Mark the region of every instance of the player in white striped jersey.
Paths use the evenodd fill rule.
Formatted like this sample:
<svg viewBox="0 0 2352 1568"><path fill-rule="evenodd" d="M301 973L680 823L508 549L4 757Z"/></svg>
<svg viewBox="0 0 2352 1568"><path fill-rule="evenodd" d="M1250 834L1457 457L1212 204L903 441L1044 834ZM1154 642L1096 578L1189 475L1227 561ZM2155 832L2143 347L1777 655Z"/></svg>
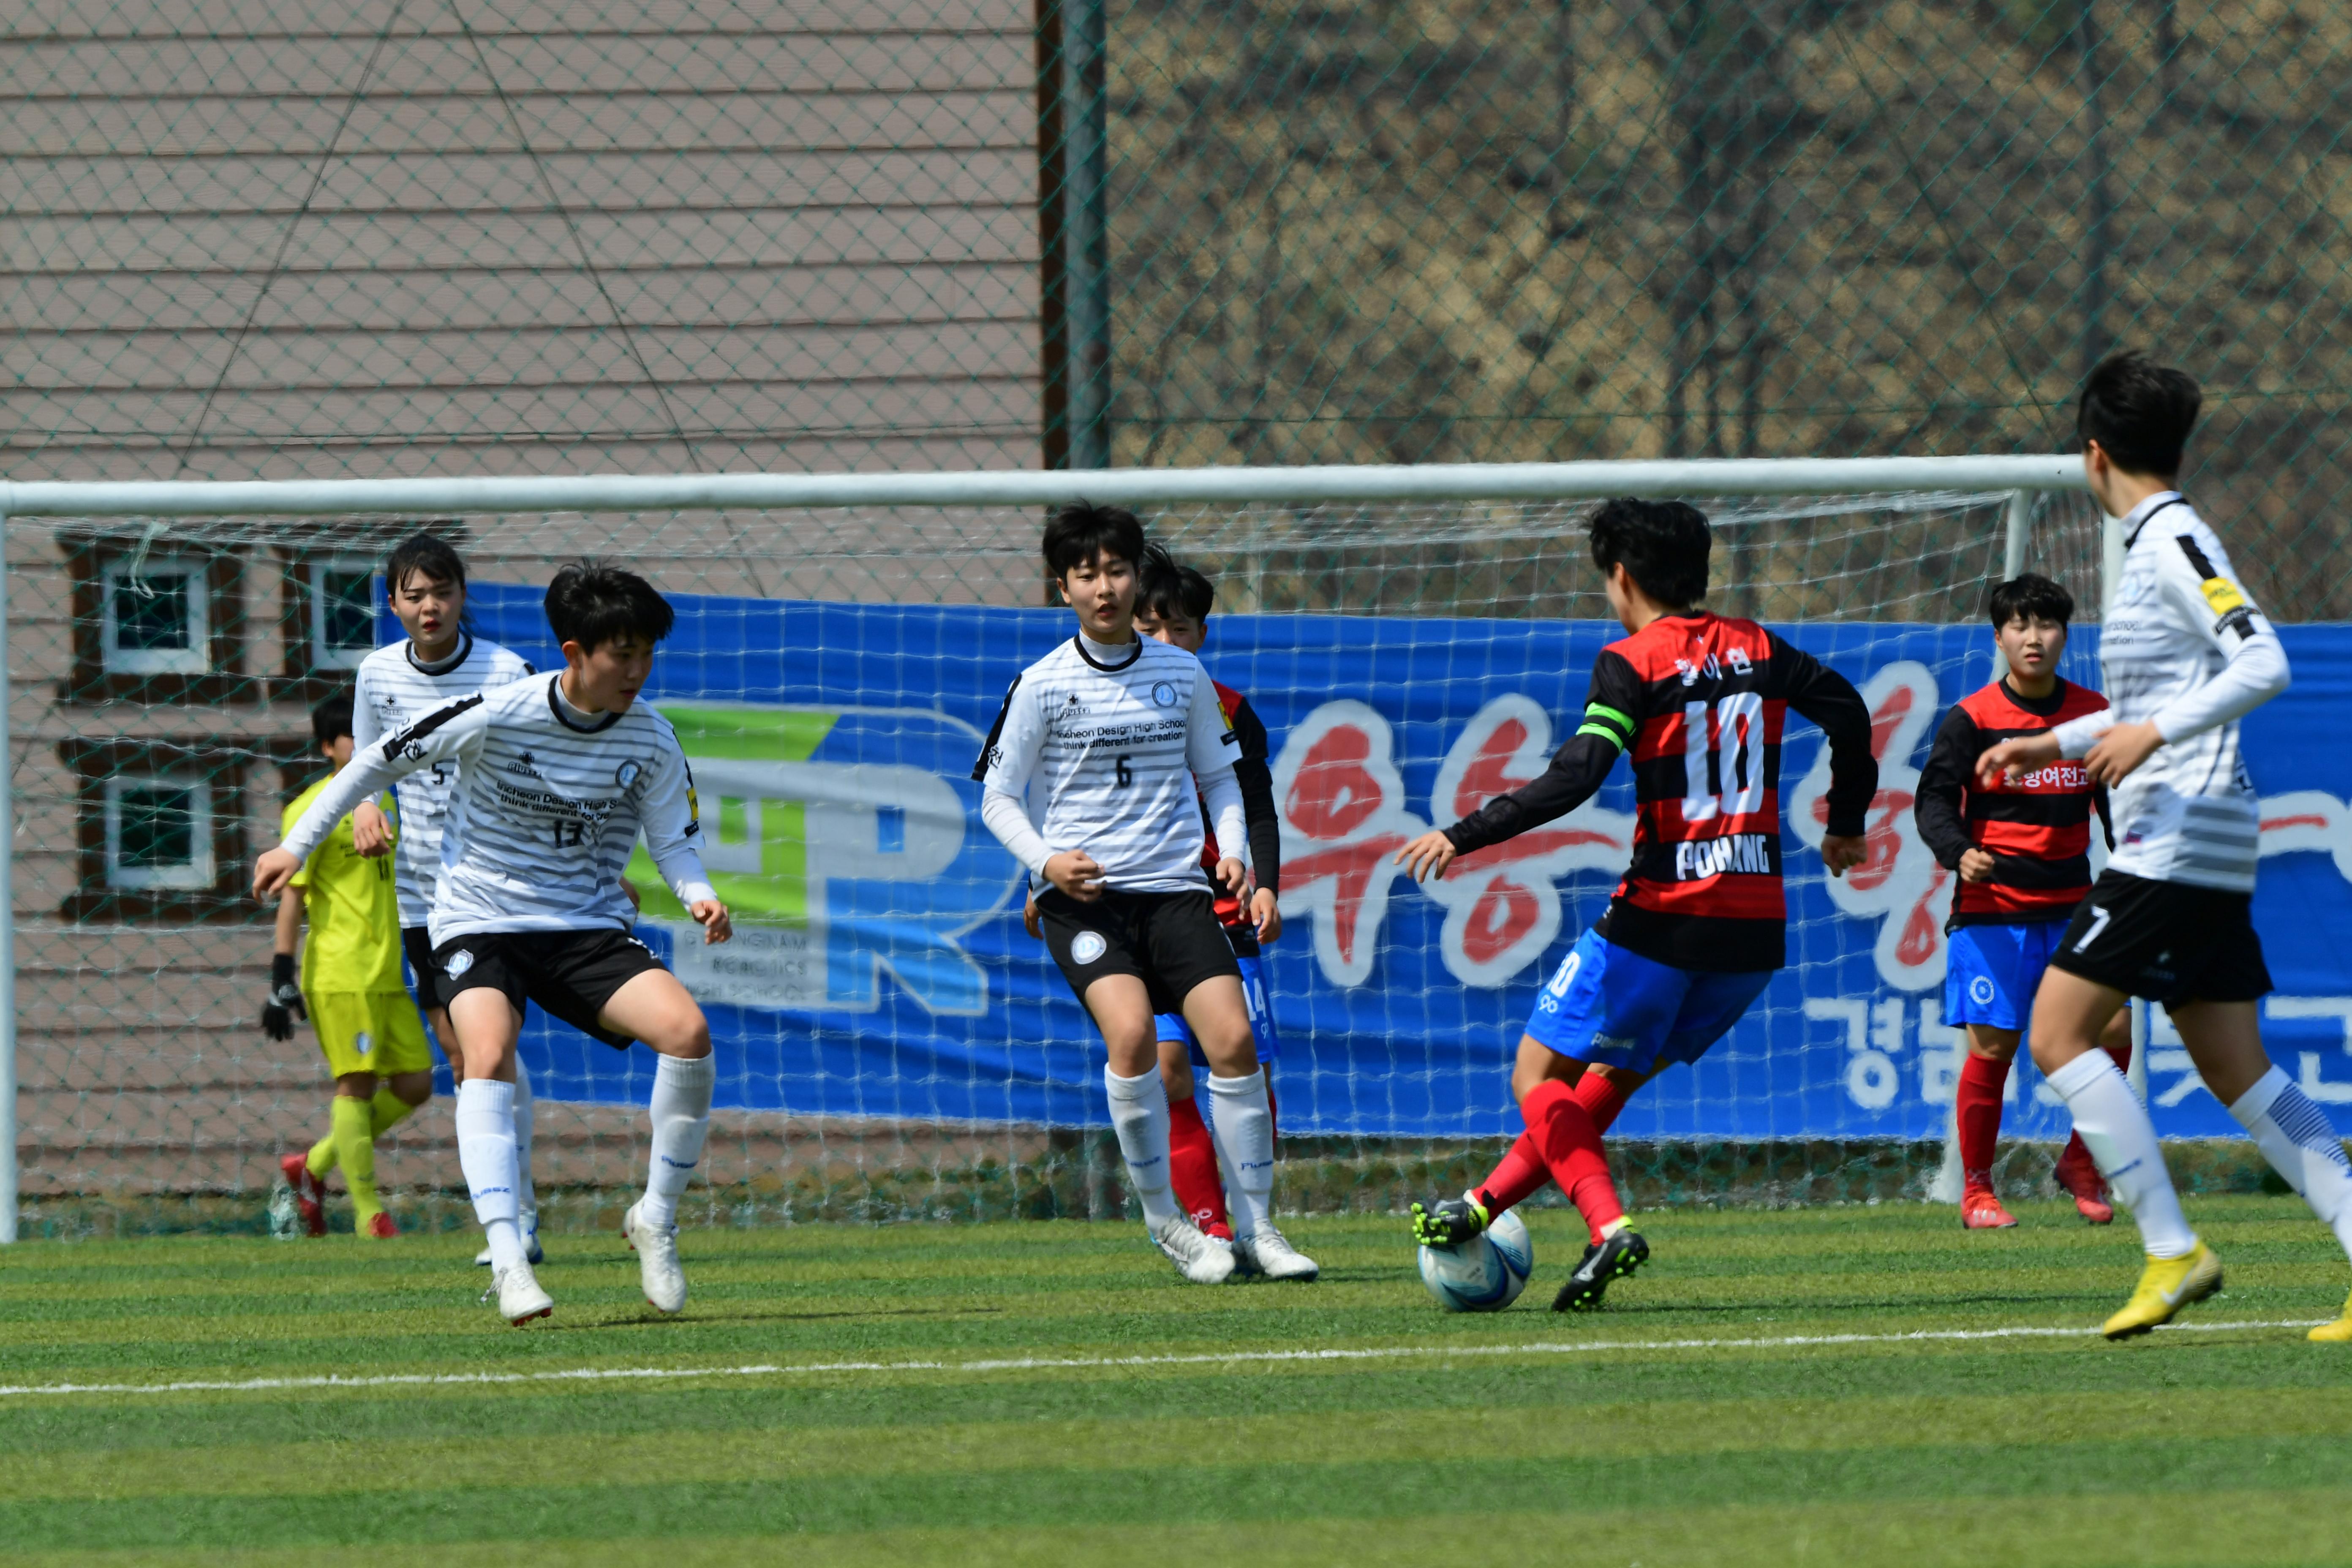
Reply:
<svg viewBox="0 0 2352 1568"><path fill-rule="evenodd" d="M362 661L357 673L353 721L355 754L364 754L384 738L456 700L534 674L533 667L518 654L473 635L465 626L466 576L463 560L453 547L434 534L419 533L394 547L383 569L390 604L409 638L376 650ZM443 820L456 783L456 766L447 764L401 780L393 789L404 830L395 844L385 814L375 800L362 801L352 812L354 846L363 857L392 852L404 953L415 978L421 1005L459 1081L465 1077L462 1057L454 1047L440 973L432 963L427 922L440 856ZM515 1087L520 1225L531 1263L542 1262L530 1163L533 1105L529 1076L518 1059ZM487 1248L476 1262L488 1264Z"/></svg>
<svg viewBox="0 0 2352 1568"><path fill-rule="evenodd" d="M1310 1279L1317 1268L1270 1223L1273 1142L1270 1110L1237 964L1214 911L1211 881L1202 868L1205 801L1218 847L1218 880L1237 896L1245 883L1244 805L1232 764L1239 746L1197 657L1136 633L1133 619L1144 531L1129 511L1078 505L1057 511L1044 532L1046 572L1078 617L1074 637L1022 673L1008 692L973 775L985 783L982 819L1031 873L1048 948L1107 1042L1106 1088L1114 1128L1151 1237L1189 1281L1215 1284L1234 1274L1237 1252L1273 1279ZM1170 1177L1168 1103L1159 1065L1156 1014L1182 1013L1211 1064L1212 1131L1233 1203L1234 1243L1205 1236L1176 1203Z"/></svg>
<svg viewBox="0 0 2352 1568"><path fill-rule="evenodd" d="M641 576L588 562L559 572L547 594L547 614L568 661L562 673L528 679L448 704L387 738L352 763L256 868L257 892L275 892L341 814L401 779L442 763L458 764L430 918L435 963L448 985L448 1014L467 1068L456 1107L460 1161L493 1255L493 1284L503 1314L517 1323L548 1314L553 1303L535 1280L519 1230L512 1086L516 1042L529 1002L617 1048L640 1040L657 1053L648 1187L624 1218L649 1302L676 1312L687 1296L676 1248L676 1207L706 1141L715 1074L707 1021L689 994L630 932L635 913L617 879L641 832L659 870L713 943L729 939L731 925L698 859L699 828L690 772L669 723L635 699L649 675L655 645L673 625L672 610Z"/></svg>
<svg viewBox="0 0 2352 1568"><path fill-rule="evenodd" d="M2100 641L2109 709L1987 750L1978 764L1982 778L2017 777L2063 758L2082 758L2092 781L2110 787L2119 847L2070 923L2033 999L2032 1052L2099 1166L2138 1224L2148 1259L2137 1292L2105 1325L2110 1339L2145 1332L2221 1288L2221 1262L2186 1224L2147 1110L2096 1040L2129 994L2164 1004L2206 1086L2248 1130L2268 1159L2352 1251L2352 1164L2323 1112L2269 1060L2261 1041L2257 1002L2272 986L2251 915L2258 839L2257 798L2240 748L2239 720L2288 687L2288 665L2277 635L2253 605L2218 537L2174 484L2202 398L2187 374L2127 353L2102 363L2087 381L2077 416L2091 490L2106 513L2122 518L2128 547ZM2342 1319L2312 1333L2315 1341L2352 1342L2352 1301Z"/></svg>

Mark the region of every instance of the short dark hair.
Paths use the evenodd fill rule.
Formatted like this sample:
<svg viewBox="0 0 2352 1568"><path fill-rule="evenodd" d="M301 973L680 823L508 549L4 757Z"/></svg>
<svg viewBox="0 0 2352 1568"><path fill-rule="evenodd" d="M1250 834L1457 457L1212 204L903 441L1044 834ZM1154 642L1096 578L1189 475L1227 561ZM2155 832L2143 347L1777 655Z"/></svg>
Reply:
<svg viewBox="0 0 2352 1568"><path fill-rule="evenodd" d="M2134 351L2111 355L2097 365L2085 381L2078 406L2078 441L2085 447L2095 439L2118 467L2134 473L2169 478L2179 474L2186 442L2201 409L2201 393L2194 379L2179 369L2158 365L2146 354Z"/></svg>
<svg viewBox="0 0 2352 1568"><path fill-rule="evenodd" d="M1141 523L1133 512L1122 508L1096 506L1082 500L1056 509L1049 517L1043 534L1042 550L1047 573L1057 583L1075 568L1104 555L1116 555L1140 569L1147 539Z"/></svg>
<svg viewBox="0 0 2352 1568"><path fill-rule="evenodd" d="M320 748L331 746L337 738L354 735L354 698L352 690L347 688L332 691L314 707L311 715L315 741Z"/></svg>
<svg viewBox="0 0 2352 1568"><path fill-rule="evenodd" d="M546 593L543 610L559 643L579 643L586 652L625 637L639 637L658 643L673 630L676 612L646 578L602 560L583 559L559 569Z"/></svg>
<svg viewBox="0 0 2352 1568"><path fill-rule="evenodd" d="M419 532L395 545L385 560L384 572L388 595L397 593L409 575L422 573L428 580L451 584L462 590L467 583L464 563L455 547L440 537L429 532Z"/></svg>
<svg viewBox="0 0 2352 1568"><path fill-rule="evenodd" d="M1696 605L1706 596L1712 531L1704 514L1688 503L1619 498L1608 501L1594 515L1590 525L1590 552L1594 563L1606 574L1621 563L1645 595L1665 606L1680 608Z"/></svg>
<svg viewBox="0 0 2352 1568"><path fill-rule="evenodd" d="M2075 601L2065 586L2048 577L2030 572L1992 587L1987 598L1987 613L1992 626L1999 628L2021 616L2031 619L2043 619L2068 626Z"/></svg>
<svg viewBox="0 0 2352 1568"><path fill-rule="evenodd" d="M1215 595L1214 583L1196 568L1179 562L1164 545L1153 541L1144 546L1137 605L1138 611L1161 620L1180 616L1190 620L1205 621L1214 606Z"/></svg>

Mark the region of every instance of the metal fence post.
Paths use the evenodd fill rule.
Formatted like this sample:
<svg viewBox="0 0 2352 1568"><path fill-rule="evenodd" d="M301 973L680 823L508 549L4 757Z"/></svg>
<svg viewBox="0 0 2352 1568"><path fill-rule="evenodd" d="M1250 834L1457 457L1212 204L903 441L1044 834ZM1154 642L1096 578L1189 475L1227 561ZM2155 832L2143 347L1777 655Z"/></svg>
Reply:
<svg viewBox="0 0 2352 1568"><path fill-rule="evenodd" d="M1105 0L1068 0L1063 12L1064 132L1066 163L1066 198L1064 210L1065 302L1069 359L1068 416L1070 468L1082 469L1109 468L1111 346L1107 223L1107 9Z"/></svg>
<svg viewBox="0 0 2352 1568"><path fill-rule="evenodd" d="M7 611L8 572L5 550L7 513L0 511L0 770L5 770L0 786L0 1244L15 1243L18 1237L19 1182L18 1177L16 972L13 894L14 823L14 773L10 731L11 692Z"/></svg>

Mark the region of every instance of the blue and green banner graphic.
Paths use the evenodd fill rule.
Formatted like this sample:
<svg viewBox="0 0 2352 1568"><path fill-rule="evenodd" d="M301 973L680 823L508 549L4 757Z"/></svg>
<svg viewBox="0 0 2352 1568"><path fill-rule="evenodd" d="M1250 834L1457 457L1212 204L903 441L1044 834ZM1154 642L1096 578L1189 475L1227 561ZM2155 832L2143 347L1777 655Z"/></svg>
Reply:
<svg viewBox="0 0 2352 1568"><path fill-rule="evenodd" d="M709 869L738 925L732 943L706 947L640 850L631 874L646 894L641 931L706 1005L719 1042L721 1104L835 1118L1101 1125L1099 1042L1040 945L1022 929L1023 874L982 824L971 766L1007 683L1072 629L1064 612L682 597L646 695L676 726L696 775ZM1534 774L1580 720L1591 658L1619 632L1598 623L1218 616L1203 658L1218 679L1246 691L1272 733L1284 836L1286 934L1267 953L1285 1131L1301 1134L1462 1136L1516 1131L1507 1067L1540 985L1605 902L1628 854L1632 800L1623 773L1577 814L1461 864L1444 882L1417 888L1389 865L1397 846ZM1945 921L1954 887L1911 826L1917 772L1943 710L1990 678L1993 648L1981 626L1840 624L1775 628L1852 678L1872 707L1883 774L1863 868L1832 882L1815 859L1827 774L1817 731L1792 725L1781 780L1790 918L1790 963L1744 1022L1694 1069L1672 1071L1634 1100L1617 1126L1626 1137L1941 1138L1960 1049L1944 1010ZM2336 721L2352 692L2352 626L2287 627L2294 689L2247 721L2247 748L2263 798L2263 864L2255 912L2279 992L2263 1005L2271 1053L2322 1102L2352 1102L2352 973L2335 934L2352 928L2352 743ZM642 1102L653 1064L534 1017L524 1051L544 1098ZM2158 1011L2149 1024L2149 1093L2168 1135L2235 1135ZM472 601L478 629L554 668L537 590L482 585ZM2063 1113L2028 1068L2007 1122L2018 1137L2063 1136ZM2083 626L2066 658L2070 674L2095 681L2096 627Z"/></svg>

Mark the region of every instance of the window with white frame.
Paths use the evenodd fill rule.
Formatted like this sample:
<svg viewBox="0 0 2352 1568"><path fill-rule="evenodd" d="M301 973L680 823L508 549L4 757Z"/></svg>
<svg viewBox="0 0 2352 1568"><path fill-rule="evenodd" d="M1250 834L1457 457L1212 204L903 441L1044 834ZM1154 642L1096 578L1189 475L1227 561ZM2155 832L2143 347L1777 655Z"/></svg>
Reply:
<svg viewBox="0 0 2352 1568"><path fill-rule="evenodd" d="M314 559L304 565L308 592L311 669L354 669L375 647L376 595L376 564L370 557L343 556Z"/></svg>
<svg viewBox="0 0 2352 1568"><path fill-rule="evenodd" d="M100 580L101 652L104 669L111 674L204 674L211 669L206 574L201 561L135 558L106 563Z"/></svg>
<svg viewBox="0 0 2352 1568"><path fill-rule="evenodd" d="M210 889L216 879L211 784L208 781L164 776L120 776L106 780L104 835L107 886L121 889Z"/></svg>

